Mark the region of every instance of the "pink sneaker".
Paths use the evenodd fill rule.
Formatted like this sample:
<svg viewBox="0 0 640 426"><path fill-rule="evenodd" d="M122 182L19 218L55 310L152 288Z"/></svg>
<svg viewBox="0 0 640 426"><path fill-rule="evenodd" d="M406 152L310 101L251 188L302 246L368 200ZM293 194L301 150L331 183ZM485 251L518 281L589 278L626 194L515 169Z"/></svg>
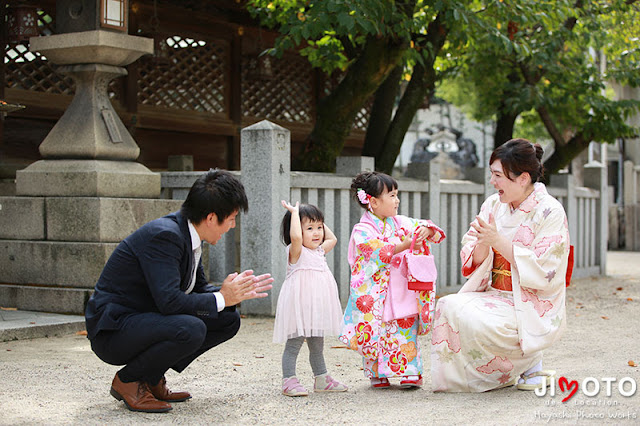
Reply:
<svg viewBox="0 0 640 426"><path fill-rule="evenodd" d="M327 372L325 374L315 377L314 386L314 392L344 392L348 390L348 387L332 378Z"/></svg>
<svg viewBox="0 0 640 426"><path fill-rule="evenodd" d="M283 380L282 393L287 396L295 397L300 396L308 396L308 391L303 387L295 376L284 379Z"/></svg>

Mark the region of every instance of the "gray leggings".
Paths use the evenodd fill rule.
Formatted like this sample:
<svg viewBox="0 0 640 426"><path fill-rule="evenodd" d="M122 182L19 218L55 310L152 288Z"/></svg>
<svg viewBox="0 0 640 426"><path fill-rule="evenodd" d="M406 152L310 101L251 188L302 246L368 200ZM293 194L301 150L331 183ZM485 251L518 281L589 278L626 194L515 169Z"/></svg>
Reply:
<svg viewBox="0 0 640 426"><path fill-rule="evenodd" d="M303 343L306 338L302 336L296 338L288 339L286 343L282 358L282 364L283 378L288 378L296 375L296 360ZM324 337L306 337L307 343L309 350L309 360L314 376L318 376L326 373L327 371L323 355Z"/></svg>

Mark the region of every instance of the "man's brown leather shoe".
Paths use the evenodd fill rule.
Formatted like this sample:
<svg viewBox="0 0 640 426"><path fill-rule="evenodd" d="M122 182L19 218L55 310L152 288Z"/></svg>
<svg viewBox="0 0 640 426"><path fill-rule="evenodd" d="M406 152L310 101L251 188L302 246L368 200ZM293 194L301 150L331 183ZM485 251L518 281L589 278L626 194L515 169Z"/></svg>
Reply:
<svg viewBox="0 0 640 426"><path fill-rule="evenodd" d="M116 374L113 380L110 392L112 396L118 400L122 400L128 409L134 411L158 413L166 412L172 409L171 405L164 401L160 401L154 397L146 383L142 382L123 383Z"/></svg>
<svg viewBox="0 0 640 426"><path fill-rule="evenodd" d="M149 388L154 397L161 401L174 402L181 402L191 398L190 392L183 391L171 392L166 385L166 378L164 377L154 386L149 383Z"/></svg>

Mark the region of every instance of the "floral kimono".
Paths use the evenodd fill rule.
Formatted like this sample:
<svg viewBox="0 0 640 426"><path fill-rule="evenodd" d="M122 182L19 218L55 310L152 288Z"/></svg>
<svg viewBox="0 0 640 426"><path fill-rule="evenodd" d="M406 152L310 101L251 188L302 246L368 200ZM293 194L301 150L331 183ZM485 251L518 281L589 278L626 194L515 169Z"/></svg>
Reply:
<svg viewBox="0 0 640 426"><path fill-rule="evenodd" d="M536 183L532 194L514 211L508 203L500 203L498 194L491 195L483 204L479 216L486 222L492 212L499 233L512 240L514 263L510 265L510 291L504 289L502 272L506 260L491 250L482 264L472 267L472 255L477 240L467 232L462 240L463 247L461 251L462 273L469 278L459 293L441 298L436 307L432 332L432 380L435 391L460 392L481 392L508 384L542 360L542 351L552 345L560 336L566 322L565 301L565 278L569 255L569 235L566 215L562 205L548 193L544 184Z"/></svg>
<svg viewBox="0 0 640 426"><path fill-rule="evenodd" d="M382 318L389 285L391 268L400 266L401 253L394 254L395 246L406 238L411 238L414 230L420 226L430 227L436 231L429 241L440 243L445 237L444 232L430 221L418 220L399 215L382 220L369 212L364 212L360 222L354 226L349 243L348 261L351 267L350 295L343 319L343 330L340 340L350 348L360 353L364 359L364 372L366 377L388 377L418 375L422 374L422 361L417 339L418 334L427 334L430 328L435 291L416 292L416 315L384 322Z"/></svg>

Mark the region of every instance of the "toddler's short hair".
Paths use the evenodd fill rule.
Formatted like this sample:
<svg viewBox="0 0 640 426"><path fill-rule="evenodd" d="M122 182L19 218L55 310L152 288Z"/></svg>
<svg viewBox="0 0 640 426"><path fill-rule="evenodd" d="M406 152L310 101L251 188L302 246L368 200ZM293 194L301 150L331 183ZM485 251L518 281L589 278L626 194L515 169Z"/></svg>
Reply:
<svg viewBox="0 0 640 426"><path fill-rule="evenodd" d="M306 218L307 220L320 222L324 223L324 216L322 212L319 208L314 205L308 204L299 204L299 214L301 222ZM291 212L287 211L284 216L281 225L281 239L285 245L291 244L290 232L291 220Z"/></svg>

